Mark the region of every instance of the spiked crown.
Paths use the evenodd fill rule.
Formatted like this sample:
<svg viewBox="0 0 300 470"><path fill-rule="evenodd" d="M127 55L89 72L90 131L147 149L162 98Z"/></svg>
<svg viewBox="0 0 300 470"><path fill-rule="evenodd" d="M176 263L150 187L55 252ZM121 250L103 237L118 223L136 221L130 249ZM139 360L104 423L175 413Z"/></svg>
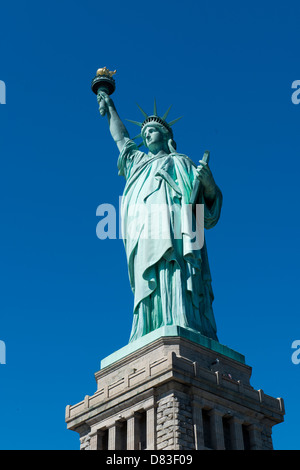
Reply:
<svg viewBox="0 0 300 470"><path fill-rule="evenodd" d="M143 131L146 126L153 123L153 125L158 124L162 126L170 133L170 136L173 140L173 132L171 126L183 117L180 117L168 123L166 119L172 106L172 104L161 118L157 113L156 101L154 99L154 110L152 115L148 115L137 103L137 105L140 110L145 118L146 119L142 122L134 121L128 119L126 120L140 127L142 132L132 139L134 140L137 139L141 137L143 138ZM139 146L143 145L143 141Z"/></svg>

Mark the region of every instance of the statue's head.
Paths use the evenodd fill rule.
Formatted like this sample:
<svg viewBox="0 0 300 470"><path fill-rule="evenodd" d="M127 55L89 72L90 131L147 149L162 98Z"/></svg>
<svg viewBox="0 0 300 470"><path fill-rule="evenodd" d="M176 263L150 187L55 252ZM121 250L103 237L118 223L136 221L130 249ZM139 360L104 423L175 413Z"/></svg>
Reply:
<svg viewBox="0 0 300 470"><path fill-rule="evenodd" d="M176 144L173 138L173 134L172 130L167 127L162 123L155 120L151 120L150 117L147 122L143 123L144 124L142 128L141 135L144 145L148 148L150 152L155 153L163 149L166 153L175 152L176 150Z"/></svg>
<svg viewBox="0 0 300 470"><path fill-rule="evenodd" d="M173 137L173 132L171 126L181 118L179 118L169 123L167 123L166 119L171 107L167 110L163 117L159 117L157 113L156 106L156 102L154 102L154 110L153 115L147 115L142 109L138 104L138 106L145 118L144 122L130 121L141 127L141 133L134 138L142 137L143 141L140 145L144 144L151 152L155 149L155 153L160 150L163 150L168 153L176 151L176 144Z"/></svg>

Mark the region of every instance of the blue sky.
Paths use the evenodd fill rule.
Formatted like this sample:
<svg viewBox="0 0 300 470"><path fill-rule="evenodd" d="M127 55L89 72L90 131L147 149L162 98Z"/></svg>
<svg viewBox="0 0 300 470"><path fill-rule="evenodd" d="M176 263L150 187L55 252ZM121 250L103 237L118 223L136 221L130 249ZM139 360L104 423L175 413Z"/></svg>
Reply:
<svg viewBox="0 0 300 470"><path fill-rule="evenodd" d="M299 383L300 365L293 365L291 343L300 339L299 300L299 234L300 106L292 103L292 82L300 79L299 54L299 2L177 1L143 2L134 0L107 2L56 0L49 3L35 1L17 2L1 5L1 46L0 79L6 83L6 104L0 106L1 165L0 184L1 229L0 234L1 283L0 308L0 339L6 343L6 364L0 364L0 449L78 449L78 434L65 430L64 413L66 404L74 404L96 391L95 374L102 358L127 344L131 328L133 299L130 289L122 240L99 240L96 236L96 208L103 203L117 205L125 183L117 172L118 152L109 134L106 119L99 115L96 99L89 87L98 67L117 69L117 88L113 97L121 118L141 120L136 101L148 112L152 112L154 96L161 114L173 103L169 119L185 116L173 127L178 150L197 162L207 148L211 153L210 165L224 198L222 216L217 226L206 234L215 296L214 308L220 342L245 355L247 364L253 367L252 385L270 395L285 398L286 421L273 429L273 440L275 449L300 449L299 422ZM129 134L136 135L136 128L128 122Z"/></svg>

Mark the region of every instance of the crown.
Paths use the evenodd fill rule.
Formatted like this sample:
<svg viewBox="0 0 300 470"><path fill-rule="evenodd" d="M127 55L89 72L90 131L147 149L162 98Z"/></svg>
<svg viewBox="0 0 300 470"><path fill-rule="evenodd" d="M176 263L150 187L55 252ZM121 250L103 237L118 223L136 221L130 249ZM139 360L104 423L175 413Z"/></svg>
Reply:
<svg viewBox="0 0 300 470"><path fill-rule="evenodd" d="M173 132L171 126L162 118L158 116L152 115L150 115L144 120L142 124L141 130L142 132L144 128L147 124L152 123L157 123L165 127L171 135L173 138Z"/></svg>
<svg viewBox="0 0 300 470"><path fill-rule="evenodd" d="M143 122L134 121L128 119L126 120L140 127L142 132L132 139L135 140L142 137L143 129L149 124L153 123L153 125L158 124L164 127L170 134L173 139L173 132L171 126L181 119L182 116L168 123L166 120L172 106L172 104L167 110L162 117L158 116L157 111L156 100L154 100L154 107L153 114L149 115L137 104L138 107L142 113L145 118ZM140 147L143 143L143 142L137 146Z"/></svg>

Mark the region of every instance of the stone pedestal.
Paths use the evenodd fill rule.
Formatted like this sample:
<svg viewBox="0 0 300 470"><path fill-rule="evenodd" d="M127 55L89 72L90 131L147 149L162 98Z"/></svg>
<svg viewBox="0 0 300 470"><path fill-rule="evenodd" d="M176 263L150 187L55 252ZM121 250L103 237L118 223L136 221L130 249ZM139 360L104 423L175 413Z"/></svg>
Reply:
<svg viewBox="0 0 300 470"><path fill-rule="evenodd" d="M100 371L95 374L97 389L94 395L85 397L80 403L66 407L66 421L68 429L78 432L80 437L80 448L87 450L190 450L213 449L272 449L272 426L283 421L284 411L283 399L265 395L262 390L255 390L250 384L251 368L245 364L243 356L211 340L207 345L207 338L199 336L196 342L191 340L190 332L181 332L181 336L170 336L165 329L161 338L158 332L148 338L144 337L143 345L131 344L103 360Z"/></svg>

